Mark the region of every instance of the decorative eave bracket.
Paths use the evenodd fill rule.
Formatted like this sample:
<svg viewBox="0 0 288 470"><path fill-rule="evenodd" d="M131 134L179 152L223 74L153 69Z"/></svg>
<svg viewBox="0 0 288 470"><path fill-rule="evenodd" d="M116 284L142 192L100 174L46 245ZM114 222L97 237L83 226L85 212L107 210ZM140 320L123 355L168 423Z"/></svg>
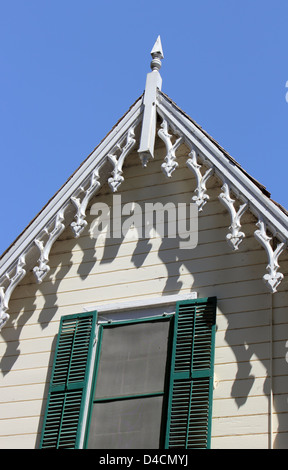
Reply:
<svg viewBox="0 0 288 470"><path fill-rule="evenodd" d="M5 274L5 279L1 280L0 295L0 331L5 324L6 324L10 317L7 311L9 307L9 301L12 293L14 289L24 277L26 275L26 271L24 268L26 264L25 261L25 254L21 255L16 264L17 265L12 266L11 270ZM3 285L8 282L8 285L5 289Z"/></svg>
<svg viewBox="0 0 288 470"><path fill-rule="evenodd" d="M255 225L259 228L254 232L254 236L263 247L266 251L268 260L268 264L266 268L268 272L263 276L263 280L266 284L271 293L277 292L277 288L280 283L284 277L283 273L278 272L279 266L278 259L281 254L287 246L286 242L277 240L277 238L270 237L267 233L267 225L264 219L260 216L258 221ZM276 248L272 245L273 241L276 246Z"/></svg>
<svg viewBox="0 0 288 470"><path fill-rule="evenodd" d="M230 230L226 237L228 244L235 250L239 250L239 245L242 241L245 236L244 232L240 231L241 227L240 219L249 206L247 201L240 205L239 209L236 211L234 204L235 200L231 198L230 193L230 189L229 184L225 181L221 189L223 192L219 195L219 199L226 207L230 214L231 218L231 224L229 228Z"/></svg>

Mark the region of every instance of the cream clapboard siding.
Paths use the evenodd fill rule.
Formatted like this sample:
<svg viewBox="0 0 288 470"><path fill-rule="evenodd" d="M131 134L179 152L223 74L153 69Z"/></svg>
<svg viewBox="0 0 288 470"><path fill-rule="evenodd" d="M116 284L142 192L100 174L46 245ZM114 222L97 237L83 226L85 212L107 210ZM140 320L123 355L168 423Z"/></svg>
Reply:
<svg viewBox="0 0 288 470"><path fill-rule="evenodd" d="M265 251L254 238L255 219L249 212L242 217L242 228L246 235L238 252L232 252L225 239L230 223L229 215L218 199L221 183L213 177L208 181L209 200L199 218L199 242L194 250L180 250L178 239L138 239L135 230L129 232L131 236L119 243L100 235L96 241L91 232L96 216L88 214L89 228L76 240L68 228L54 245L50 257L51 271L41 285L37 285L30 272L15 290L10 302L11 322L1 331L0 436L0 448L38 448L59 321L62 315L81 312L84 308L93 308L99 304L158 297L165 295L197 291L199 297L218 296L216 343L215 384L213 407L212 448L268 448L270 443L271 417L274 447L288 447L288 365L286 360L288 331L287 312L287 276L283 281L277 294L273 298L273 387L274 405L271 411L270 400L271 382L269 376L271 366L270 343L271 296L267 291L262 280L267 262ZM157 158L144 169L140 166L137 152L128 157L124 174L125 180L120 188L122 202L190 202L195 185L193 174L185 166L188 151L183 145L178 152L179 167L167 181L159 167L164 157L163 145L158 142ZM106 185L92 203L99 201L111 204L113 195ZM286 253L281 256L281 272L287 273L288 258Z"/></svg>

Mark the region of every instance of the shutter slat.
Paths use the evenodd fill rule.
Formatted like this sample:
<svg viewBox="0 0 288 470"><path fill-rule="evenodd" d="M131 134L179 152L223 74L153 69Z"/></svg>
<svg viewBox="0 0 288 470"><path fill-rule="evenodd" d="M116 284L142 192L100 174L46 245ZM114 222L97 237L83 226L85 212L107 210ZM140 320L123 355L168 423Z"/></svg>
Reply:
<svg viewBox="0 0 288 470"><path fill-rule="evenodd" d="M170 392L168 407L168 417L166 437L166 448L208 448L209 440L211 417L212 382L214 353L214 343L216 308L215 298L193 301L186 301L178 303L175 319L175 333L171 367Z"/></svg>
<svg viewBox="0 0 288 470"><path fill-rule="evenodd" d="M43 448L77 448L79 436L79 425L85 397L85 384L89 367L89 356L91 353L96 321L96 311L84 314L62 317L60 325L51 380L46 409L40 447Z"/></svg>

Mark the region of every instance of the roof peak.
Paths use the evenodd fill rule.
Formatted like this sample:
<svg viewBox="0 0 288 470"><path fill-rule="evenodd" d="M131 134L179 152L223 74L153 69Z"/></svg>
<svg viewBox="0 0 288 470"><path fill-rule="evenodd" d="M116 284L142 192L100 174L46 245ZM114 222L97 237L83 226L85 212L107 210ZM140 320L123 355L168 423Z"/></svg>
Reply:
<svg viewBox="0 0 288 470"><path fill-rule="evenodd" d="M154 157L154 146L156 130L156 112L157 90L161 90L162 83L162 79L159 71L162 64L160 60L164 58L160 35L159 35L151 51L152 60L151 63L151 71L147 75L143 102L144 110L139 150L138 150L143 166L147 166L148 160L153 159Z"/></svg>

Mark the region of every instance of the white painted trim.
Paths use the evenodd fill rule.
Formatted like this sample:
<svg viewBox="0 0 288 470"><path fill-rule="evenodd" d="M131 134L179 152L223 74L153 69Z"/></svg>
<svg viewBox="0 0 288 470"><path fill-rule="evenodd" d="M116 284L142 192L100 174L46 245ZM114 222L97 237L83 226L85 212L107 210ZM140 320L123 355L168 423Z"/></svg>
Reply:
<svg viewBox="0 0 288 470"><path fill-rule="evenodd" d="M162 117L168 119L169 124L184 137L188 145L197 147L202 154L214 167L217 174L224 180L230 182L231 189L235 189L236 193L239 192L249 201L250 210L255 214L261 214L265 218L268 225L277 232L281 239L288 240L288 217L251 181L237 165L233 164L215 144L182 113L162 94L158 94L158 101L157 105L159 113Z"/></svg>
<svg viewBox="0 0 288 470"><path fill-rule="evenodd" d="M141 98L135 104L100 144L91 154L87 159L48 204L39 214L31 224L8 250L0 261L0 278L26 250L29 246L43 229L53 218L64 205L69 203L70 199L81 184L89 175L95 169L100 168L103 164L107 155L111 150L123 136L137 119L139 119L142 113L142 104L143 98Z"/></svg>
<svg viewBox="0 0 288 470"><path fill-rule="evenodd" d="M95 363L97 347L98 336L99 326L96 322L94 334L94 338L92 350L91 359L89 365L88 377L87 386L87 396L88 398L85 403L83 413L80 436L79 445L80 450L84 447L84 443L86 431L88 415L92 386L95 367Z"/></svg>
<svg viewBox="0 0 288 470"><path fill-rule="evenodd" d="M109 313L116 312L122 312L126 310L145 309L151 307L166 306L175 304L179 301L197 299L197 292L192 292L188 294L179 294L167 296L137 300L126 302L122 302L111 304L105 304L93 306L88 308L83 305L83 311L88 312L97 310L98 315L102 313L109 312Z"/></svg>
<svg viewBox="0 0 288 470"><path fill-rule="evenodd" d="M157 119L156 112L156 105L157 89L161 90L162 80L159 71L161 67L161 61L164 57L162 47L160 36L159 35L151 51L152 58L151 67L152 71L147 76L143 103L144 107L144 111L142 123L142 128L140 140L139 155L143 166L146 167L149 160L154 158L154 147L156 131L156 123Z"/></svg>
<svg viewBox="0 0 288 470"><path fill-rule="evenodd" d="M136 127L141 121L143 109L143 97L141 97L130 109L100 144L83 163L62 188L56 194L14 243L10 247L0 261L0 283L5 284L9 283L6 288L1 284L0 291L0 329L6 324L9 318L8 313L10 296L20 280L17 275L12 277L12 273L19 264L19 259L23 260L23 268L24 274L33 268L38 281L41 282L49 270L48 264L50 249L60 234L68 225L68 221L75 209L75 198L86 184L90 177L90 186L91 190L91 174L98 175L98 171L108 161L108 155L115 147L120 145L132 126ZM81 203L76 204L77 215L81 209L81 224L85 226L84 210L86 206L85 198L89 192L89 188ZM34 260L35 245L40 253L39 266L35 267L38 260ZM48 241L44 244L41 236L48 237ZM56 226L50 233L52 223ZM101 186L97 179L97 189Z"/></svg>

